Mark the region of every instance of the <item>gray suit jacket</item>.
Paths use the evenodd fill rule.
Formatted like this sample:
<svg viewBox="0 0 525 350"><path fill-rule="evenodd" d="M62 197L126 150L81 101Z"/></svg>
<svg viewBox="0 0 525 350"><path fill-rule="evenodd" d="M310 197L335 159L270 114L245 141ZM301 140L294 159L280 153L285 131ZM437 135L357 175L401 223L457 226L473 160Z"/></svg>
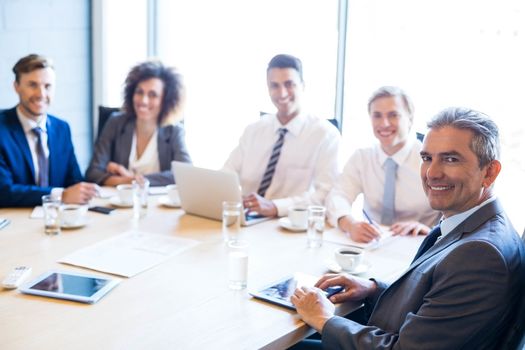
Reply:
<svg viewBox="0 0 525 350"><path fill-rule="evenodd" d="M378 282L378 292L365 301L365 306L374 308L367 326L339 317L334 317L327 322L322 331L323 348L331 349L496 349L507 328L519 296L523 291L522 285L525 278L525 249L523 243L504 213L500 203L496 200L479 209L413 263L401 277L389 286Z"/></svg>
<svg viewBox="0 0 525 350"><path fill-rule="evenodd" d="M86 177L87 181L94 182L101 185L111 174L105 171L107 164L112 161L122 165L128 167L133 134L135 129L135 120L122 114L116 114L108 120L96 142L93 156L89 166L86 172ZM145 177L149 179L152 186L160 186L174 183L174 179L171 171L171 161L175 160L185 162L192 162L187 150L184 139L184 128L180 125L170 125L159 128L157 142L161 172L157 173L147 174Z"/></svg>

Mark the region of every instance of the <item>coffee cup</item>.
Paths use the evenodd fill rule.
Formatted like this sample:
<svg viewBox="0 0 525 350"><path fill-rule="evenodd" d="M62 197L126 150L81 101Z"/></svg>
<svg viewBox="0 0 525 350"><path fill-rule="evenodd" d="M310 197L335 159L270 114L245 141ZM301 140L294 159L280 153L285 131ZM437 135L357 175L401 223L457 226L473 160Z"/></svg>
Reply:
<svg viewBox="0 0 525 350"><path fill-rule="evenodd" d="M133 203L133 199L134 185L132 184L121 184L116 187L118 195L119 200L122 205L132 205Z"/></svg>
<svg viewBox="0 0 525 350"><path fill-rule="evenodd" d="M308 211L306 207L298 206L294 207L289 208L288 213L288 218L290 222L290 224L294 227L301 228L305 228L307 227L308 219Z"/></svg>
<svg viewBox="0 0 525 350"><path fill-rule="evenodd" d="M72 204L63 204L60 209L60 218L62 226L75 226L82 225L85 221L88 207L86 205Z"/></svg>
<svg viewBox="0 0 525 350"><path fill-rule="evenodd" d="M171 204L178 204L180 203L180 199L178 190L177 185L174 184L166 186L167 194L168 197Z"/></svg>
<svg viewBox="0 0 525 350"><path fill-rule="evenodd" d="M354 270L361 264L363 255L363 249L355 247L344 247L338 248L335 252L335 260L343 270L350 271Z"/></svg>

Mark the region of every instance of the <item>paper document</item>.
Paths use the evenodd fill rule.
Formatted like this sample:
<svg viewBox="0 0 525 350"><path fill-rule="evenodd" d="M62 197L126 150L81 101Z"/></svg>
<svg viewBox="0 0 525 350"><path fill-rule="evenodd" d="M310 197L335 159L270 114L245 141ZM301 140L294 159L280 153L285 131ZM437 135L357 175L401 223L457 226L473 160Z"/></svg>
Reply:
<svg viewBox="0 0 525 350"><path fill-rule="evenodd" d="M364 249L371 250L376 249L391 241L398 236L393 236L393 233L385 226L380 226L381 231L382 235L380 239L376 240L366 243L362 243L353 241L348 234L344 232L337 228L330 229L325 231L323 235L323 240L334 243L352 246L359 247Z"/></svg>
<svg viewBox="0 0 525 350"><path fill-rule="evenodd" d="M159 264L171 257L197 245L198 241L188 239L143 232L129 231L125 233L76 251L59 260L60 263L64 263L122 276L127 277L131 277L135 275Z"/></svg>

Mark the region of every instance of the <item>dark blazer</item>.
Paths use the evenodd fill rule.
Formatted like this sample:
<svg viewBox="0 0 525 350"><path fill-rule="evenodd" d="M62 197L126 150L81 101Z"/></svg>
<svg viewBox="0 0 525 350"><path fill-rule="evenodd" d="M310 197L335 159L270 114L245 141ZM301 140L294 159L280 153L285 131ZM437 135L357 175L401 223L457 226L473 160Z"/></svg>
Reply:
<svg viewBox="0 0 525 350"><path fill-rule="evenodd" d="M53 187L68 187L83 180L74 151L69 125L64 121L48 114L46 126L48 135L49 159L49 187L40 187L36 185L34 167L29 146L23 128L17 117L16 107L5 111L0 112L0 207L22 207L33 206L41 204L41 196L49 193Z"/></svg>
<svg viewBox="0 0 525 350"><path fill-rule="evenodd" d="M325 349L497 349L506 331L523 288L525 261L525 249L523 243L504 213L500 203L496 200L480 208L413 263L401 277L389 286L378 282L378 292L366 301L364 305L374 308L367 326L339 317L334 317L327 322L322 331L322 341Z"/></svg>
<svg viewBox="0 0 525 350"><path fill-rule="evenodd" d="M102 184L111 174L106 171L107 164L112 161L122 165L127 168L129 164L129 157L131 149L132 140L135 129L135 120L122 114L116 114L109 119L96 142L93 156L89 166L86 172L86 177L88 181ZM157 143L160 167L161 171L159 173L147 174L144 177L148 178L152 186L157 186L166 185L174 183L174 179L171 171L171 161L175 160L190 163L191 159L187 150L184 139L184 128L180 125L168 125L158 129Z"/></svg>

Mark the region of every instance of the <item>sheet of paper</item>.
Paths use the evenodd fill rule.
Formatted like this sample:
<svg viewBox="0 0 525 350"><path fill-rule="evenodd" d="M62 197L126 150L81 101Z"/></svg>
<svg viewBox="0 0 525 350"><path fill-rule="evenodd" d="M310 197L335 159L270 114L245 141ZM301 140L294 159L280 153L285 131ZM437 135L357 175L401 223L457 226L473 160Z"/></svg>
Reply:
<svg viewBox="0 0 525 350"><path fill-rule="evenodd" d="M325 231L323 235L323 240L334 243L352 246L358 247L369 250L374 250L395 239L398 236L393 236L391 231L385 226L380 226L382 234L381 240L375 240L371 242L367 243L361 243L353 241L348 235L337 228L333 228Z"/></svg>
<svg viewBox="0 0 525 350"><path fill-rule="evenodd" d="M43 219L44 217L43 207L41 206L35 206L30 215L30 218L33 219Z"/></svg>
<svg viewBox="0 0 525 350"><path fill-rule="evenodd" d="M144 232L129 231L120 235L97 243L74 252L59 260L60 263L64 263L127 277L131 277L136 275L163 262L173 256L193 247L199 243L198 241L187 239Z"/></svg>
<svg viewBox="0 0 525 350"><path fill-rule="evenodd" d="M151 195L164 195L168 193L167 187L165 186L157 186L155 187L150 187L148 192L150 196Z"/></svg>

